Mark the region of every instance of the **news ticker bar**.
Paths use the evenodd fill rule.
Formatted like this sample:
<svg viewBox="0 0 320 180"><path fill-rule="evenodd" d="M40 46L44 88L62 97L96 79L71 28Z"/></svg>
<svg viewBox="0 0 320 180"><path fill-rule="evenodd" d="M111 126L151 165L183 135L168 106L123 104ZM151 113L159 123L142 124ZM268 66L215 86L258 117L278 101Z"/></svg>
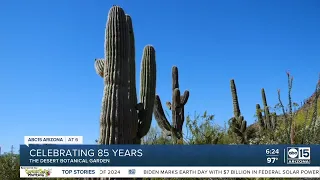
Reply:
<svg viewBox="0 0 320 180"><path fill-rule="evenodd" d="M103 177L122 178L320 178L320 167L308 167L302 166L304 167L31 167L20 167L20 177L23 178L73 178L99 178Z"/></svg>
<svg viewBox="0 0 320 180"><path fill-rule="evenodd" d="M61 167L63 166L68 167L72 166L77 167L81 166L85 167L90 166L95 167L99 166L103 167L108 166L126 166L133 167L140 166L144 167L157 166L202 166L206 166L210 167L215 166L219 167L224 166L320 166L320 150L320 145L301 146L281 145L190 145L28 145L20 145L20 165L33 167L44 166Z"/></svg>

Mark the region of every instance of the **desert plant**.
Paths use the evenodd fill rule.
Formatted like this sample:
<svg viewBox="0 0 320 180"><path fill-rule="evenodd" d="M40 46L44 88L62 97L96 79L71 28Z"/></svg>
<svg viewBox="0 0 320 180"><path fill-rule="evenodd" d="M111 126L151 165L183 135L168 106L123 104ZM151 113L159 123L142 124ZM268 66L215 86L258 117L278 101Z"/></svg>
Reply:
<svg viewBox="0 0 320 180"><path fill-rule="evenodd" d="M172 144L172 139L162 133L162 130L158 128L158 126L154 127L151 127L147 135L145 136L144 136L142 144L147 145L159 145Z"/></svg>
<svg viewBox="0 0 320 180"><path fill-rule="evenodd" d="M194 116L192 119L190 115L187 116L186 121L186 125L191 135L189 138L186 137L185 139L188 139L187 141L188 144L218 144L220 140L222 140L224 133L224 131L218 126L213 124L214 116L215 115L209 115L206 110L203 114L204 115L196 114L196 112Z"/></svg>
<svg viewBox="0 0 320 180"><path fill-rule="evenodd" d="M287 141L286 139L285 143L288 144L295 144L296 132L296 127L295 116L297 112L293 109L297 104L292 101L292 95L291 95L293 84L293 78L289 72L285 73L287 74L288 92L288 105L287 110L285 107L282 102L280 90L278 90L278 99L279 103L275 106L280 108L283 114L284 120L284 126L283 128L285 132Z"/></svg>
<svg viewBox="0 0 320 180"><path fill-rule="evenodd" d="M11 179L15 180L16 179L20 179L20 172L19 155L11 153L6 153L2 155L0 155L0 179L4 179L2 180L9 179L7 180Z"/></svg>
<svg viewBox="0 0 320 180"><path fill-rule="evenodd" d="M318 102L320 95L320 75L315 89L313 103L312 102L313 107L310 121L308 122L308 112L306 112L306 115L304 123L304 127L302 136L301 143L306 144L316 144L320 143L320 137L319 139L320 131L320 119L318 116Z"/></svg>
<svg viewBox="0 0 320 180"><path fill-rule="evenodd" d="M100 118L100 133L99 144L140 144L141 138L147 134L151 125L154 102L156 83L156 70L155 49L149 45L144 48L141 66L140 83L140 99L141 103L137 103L135 72L135 48L134 35L131 17L125 14L124 10L118 6L114 6L109 10L108 19L105 36L105 58L95 60L95 67L96 71L104 80L104 92L102 102L102 108Z"/></svg>
<svg viewBox="0 0 320 180"><path fill-rule="evenodd" d="M279 121L280 131L285 131L285 139L278 137L279 143L292 144L315 144L319 143L320 138L319 137L320 133L319 132L320 128L319 126L318 103L320 92L320 81L317 83L315 92L311 99L313 98L312 102L310 101L306 104L303 104L298 110L294 108L299 107L299 105L292 101L292 96L291 94L293 86L293 78L289 72L287 72L288 86L288 106L284 107L280 94L280 90L278 90L278 99L279 103L275 106L281 109L282 113L281 117L283 120L283 122ZM303 120L302 124L297 124L302 120ZM311 114L311 117L308 116Z"/></svg>
<svg viewBox="0 0 320 180"><path fill-rule="evenodd" d="M170 124L165 115L159 95L156 95L155 102L154 111L154 115L157 122L159 126L162 130L167 136L172 136L174 140L175 139L179 141L179 143L182 143L183 139L183 135L182 131L183 125L185 119L184 114L184 107L188 100L189 96L189 91L186 90L182 96L180 94L179 84L178 73L178 68L175 66L173 66L172 71L172 103L168 102L166 104L168 107L172 112L172 125Z"/></svg>
<svg viewBox="0 0 320 180"><path fill-rule="evenodd" d="M260 104L257 104L256 107L257 116L259 124L261 130L275 130L277 123L277 118L276 113L270 113L269 107L267 103L267 100L264 88L262 88L261 91L263 104L264 108L263 113L264 111L264 115L262 115L262 111L260 107Z"/></svg>
<svg viewBox="0 0 320 180"><path fill-rule="evenodd" d="M257 135L258 139L256 139L256 143L260 144L261 143L268 143L268 144L277 142L275 140L277 124L277 116L275 112L271 114L269 109L270 109L268 105L266 96L264 88L262 88L261 91L263 107L263 110L261 109L260 104L256 104L256 116L258 121L259 129L258 133Z"/></svg>
<svg viewBox="0 0 320 180"><path fill-rule="evenodd" d="M240 108L238 100L237 91L234 79L233 78L230 82L232 98L233 103L233 107L234 117L233 117L229 120L230 126L231 131L237 136L238 142L238 143L243 144L248 144L249 141L248 140L254 137L254 131L251 131L254 129L248 129L247 126L247 122L241 114Z"/></svg>

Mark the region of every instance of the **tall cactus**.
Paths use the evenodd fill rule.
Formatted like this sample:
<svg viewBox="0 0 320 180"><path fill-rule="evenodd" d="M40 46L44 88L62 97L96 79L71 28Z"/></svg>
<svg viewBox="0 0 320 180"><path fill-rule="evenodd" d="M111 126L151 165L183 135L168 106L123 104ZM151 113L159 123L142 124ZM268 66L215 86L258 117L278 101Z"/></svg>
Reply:
<svg viewBox="0 0 320 180"><path fill-rule="evenodd" d="M124 10L118 6L113 6L109 11L105 37L105 58L95 60L95 67L96 73L104 79L104 92L102 102L102 108L100 118L100 133L99 144L129 144L140 143L141 138L147 134L151 125L155 95L156 81L156 70L155 49L149 45L144 48L141 66L140 83L140 103L137 103L135 68L135 46L134 35L131 17L125 14Z"/></svg>
<svg viewBox="0 0 320 180"><path fill-rule="evenodd" d="M276 113L270 113L268 103L267 105L267 100L264 88L262 88L261 91L262 99L264 108L263 113L264 111L264 116L262 115L262 111L259 103L258 105L257 103L256 108L256 113L258 120L260 128L260 130L275 130L277 123L277 117Z"/></svg>
<svg viewBox="0 0 320 180"><path fill-rule="evenodd" d="M231 130L236 134L238 139L241 144L248 144L247 124L247 122L241 114L241 113L238 100L237 91L235 83L236 82L232 79L230 82L231 90L233 105L234 117L231 118Z"/></svg>
<svg viewBox="0 0 320 180"><path fill-rule="evenodd" d="M175 66L173 66L172 71L172 103L168 102L166 104L168 107L172 112L172 125L170 124L165 115L159 95L156 95L154 110L154 115L157 122L159 126L162 130L167 136L171 136L181 141L183 138L182 132L184 120L185 120L184 113L184 108L188 100L189 96L189 92L187 89L181 97L180 92L179 85L178 72L178 68Z"/></svg>

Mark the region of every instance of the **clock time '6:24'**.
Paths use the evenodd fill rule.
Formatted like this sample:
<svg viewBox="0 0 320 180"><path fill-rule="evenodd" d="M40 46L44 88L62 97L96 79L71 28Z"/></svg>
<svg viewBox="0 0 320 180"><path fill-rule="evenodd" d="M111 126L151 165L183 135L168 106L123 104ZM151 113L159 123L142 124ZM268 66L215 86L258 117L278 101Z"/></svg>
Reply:
<svg viewBox="0 0 320 180"><path fill-rule="evenodd" d="M279 155L280 151L279 149L266 149L266 152L265 150L266 155Z"/></svg>

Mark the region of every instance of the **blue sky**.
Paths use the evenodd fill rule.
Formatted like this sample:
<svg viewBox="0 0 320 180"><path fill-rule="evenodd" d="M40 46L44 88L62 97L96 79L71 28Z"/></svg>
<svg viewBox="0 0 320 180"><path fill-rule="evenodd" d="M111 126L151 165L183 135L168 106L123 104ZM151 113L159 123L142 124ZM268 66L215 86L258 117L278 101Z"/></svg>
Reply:
<svg viewBox="0 0 320 180"><path fill-rule="evenodd" d="M293 92L294 100L299 102L312 94L318 77L320 62L320 2L316 0L302 1L246 1L216 1L212 0L186 1L139 1L67 0L45 1L35 0L31 1L1 0L0 5L0 84L0 120L1 124L0 145L7 152L13 144L16 148L23 143L23 135L83 135L85 143L93 143L98 136L100 110L103 87L102 79L95 73L93 65L95 58L104 57L104 34L108 11L113 4L119 5L132 16L136 40L137 70L139 70L142 50L145 45L153 44L157 52L157 91L163 102L171 99L171 66L179 66L181 90L190 89L190 98L186 108L186 113L202 112L206 110L215 116L216 122L221 125L232 116L232 103L229 85L230 79L235 78L242 113L251 124L254 120L255 104L261 102L260 88L265 87L270 106L277 103L277 89L283 90L283 96L286 97L286 71L290 70L295 79Z"/></svg>

